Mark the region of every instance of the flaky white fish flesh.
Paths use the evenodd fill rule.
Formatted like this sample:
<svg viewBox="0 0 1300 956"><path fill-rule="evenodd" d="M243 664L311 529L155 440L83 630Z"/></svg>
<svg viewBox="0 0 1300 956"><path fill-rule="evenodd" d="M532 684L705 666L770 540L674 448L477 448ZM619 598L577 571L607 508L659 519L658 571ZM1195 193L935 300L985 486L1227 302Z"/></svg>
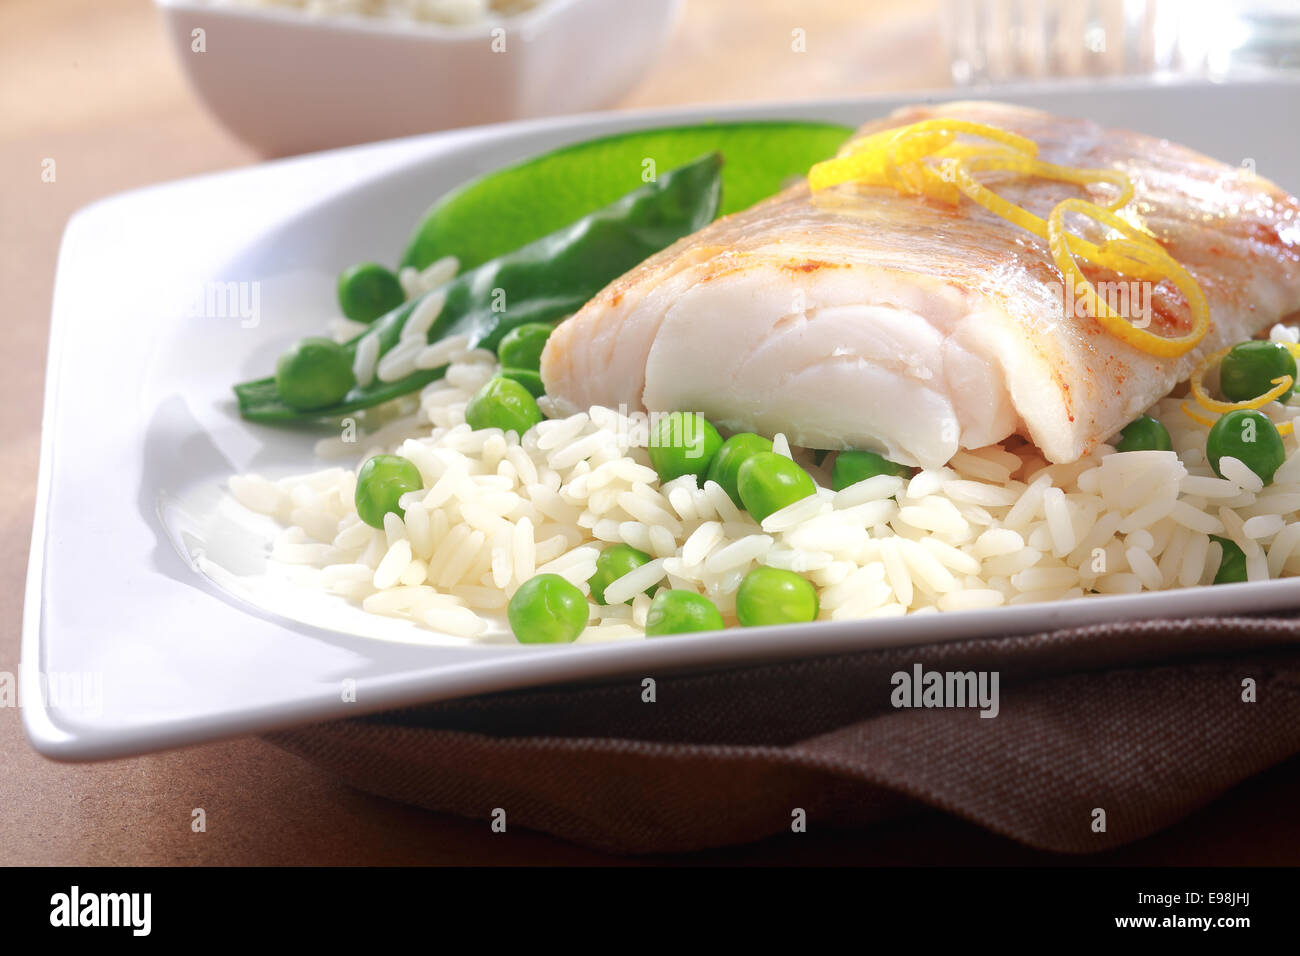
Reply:
<svg viewBox="0 0 1300 956"><path fill-rule="evenodd" d="M847 183L812 194L804 182L681 240L608 286L552 334L540 368L546 391L562 410L601 405L629 410L700 412L726 430L785 434L794 445L875 450L903 464L939 467L961 448L979 448L1019 432L1054 463L1076 461L1169 391L1209 352L1244 339L1300 307L1300 202L1264 178L1160 139L997 103L963 102L905 109L863 128L864 134L933 117L954 117L999 126L1037 141L1041 160L1077 167L1122 169L1132 179L1136 194L1119 215L1147 231L1196 278L1210 305L1211 330L1194 350L1177 358L1156 358L1118 339L1073 304L1045 241L964 198L957 206L900 194L890 188ZM1108 301L1132 291L1131 311L1148 306L1151 332L1172 336L1190 327L1190 311L1172 284L1132 284L1114 275ZM1087 194L1078 186L1005 174L984 174L981 181L1044 218L1060 199Z"/></svg>

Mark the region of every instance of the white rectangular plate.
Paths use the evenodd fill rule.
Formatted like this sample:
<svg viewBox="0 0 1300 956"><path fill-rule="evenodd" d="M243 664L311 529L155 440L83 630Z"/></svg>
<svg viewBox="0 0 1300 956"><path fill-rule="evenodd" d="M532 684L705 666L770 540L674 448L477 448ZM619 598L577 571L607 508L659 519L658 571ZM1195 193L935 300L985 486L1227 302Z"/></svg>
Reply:
<svg viewBox="0 0 1300 956"><path fill-rule="evenodd" d="M38 493L24 616L22 672L26 731L40 752L63 759L100 759L502 689L625 674L633 675L1047 629L1132 618L1269 610L1300 605L1300 579L897 619L788 626L625 643L558 646L464 646L385 630L383 638L352 633L328 604L313 623L252 608L200 571L215 554L227 567L264 558L229 546L215 508L228 474L252 470L273 476L314 469L310 436L243 423L232 409L230 383L265 373L271 356L333 315L333 277L356 260L395 259L417 218L434 198L473 175L560 145L620 130L714 119L811 118L856 125L907 102L950 99L952 95L595 115L464 130L309 156L150 188L101 201L74 216L63 239L55 291ZM1300 82L1228 86L1102 86L998 91L999 98L1169 137L1233 164L1247 163L1292 191L1300 190ZM226 282L256 283L261 321L184 317L179 292ZM45 678L52 688L48 701L35 691ZM355 701L344 701L347 681L355 682Z"/></svg>

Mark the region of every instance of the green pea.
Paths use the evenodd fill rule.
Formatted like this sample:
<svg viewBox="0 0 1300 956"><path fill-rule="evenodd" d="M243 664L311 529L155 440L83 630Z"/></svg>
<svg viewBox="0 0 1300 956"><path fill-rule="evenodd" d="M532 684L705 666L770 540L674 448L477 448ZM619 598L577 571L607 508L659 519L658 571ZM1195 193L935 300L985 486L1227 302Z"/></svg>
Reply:
<svg viewBox="0 0 1300 956"><path fill-rule="evenodd" d="M533 396L525 386L512 379L498 374L488 381L475 395L467 405L465 414L467 423L475 430L494 428L515 432L521 437L531 428L543 420L543 416Z"/></svg>
<svg viewBox="0 0 1300 956"><path fill-rule="evenodd" d="M545 345L554 328L550 323L525 323L513 329L503 337L497 348L497 355L502 366L537 371L540 367L540 358Z"/></svg>
<svg viewBox="0 0 1300 956"><path fill-rule="evenodd" d="M589 605L581 590L560 575L547 573L536 575L521 585L510 600L507 609L507 615L512 631L520 643L566 643L574 641L586 628L589 617Z"/></svg>
<svg viewBox="0 0 1300 956"><path fill-rule="evenodd" d="M376 263L363 263L352 267L341 274L338 281L338 300L343 315L356 322L370 323L406 302L406 295L397 276L391 271Z"/></svg>
<svg viewBox="0 0 1300 956"><path fill-rule="evenodd" d="M740 433L730 437L723 442L714 457L709 467L706 478L715 482L723 488L737 506L743 507L740 497L737 483L740 466L752 455L759 452L771 452L773 445L771 440L752 433Z"/></svg>
<svg viewBox="0 0 1300 956"><path fill-rule="evenodd" d="M1235 345L1220 363L1219 375L1220 389L1226 398L1232 401L1247 401L1258 397L1275 388L1271 380L1285 375L1291 377L1293 385L1291 390L1282 396L1282 401L1295 392L1295 382L1297 375L1297 364L1290 350L1282 343L1260 340L1252 340Z"/></svg>
<svg viewBox="0 0 1300 956"><path fill-rule="evenodd" d="M599 604L605 605L604 591L609 584L631 571L651 561L650 555L625 544L616 544L604 550L598 557L596 563L596 571L588 581L593 599ZM655 590L652 586L646 593L651 594ZM628 599L627 604L633 603Z"/></svg>
<svg viewBox="0 0 1300 956"><path fill-rule="evenodd" d="M691 591L661 589L652 601L646 619L645 632L648 637L724 629L725 625L722 615L710 599Z"/></svg>
<svg viewBox="0 0 1300 956"><path fill-rule="evenodd" d="M332 406L342 400L355 384L351 357L343 347L329 339L309 336L296 343L278 359L275 374L276 389L281 399L293 408L304 411Z"/></svg>
<svg viewBox="0 0 1300 956"><path fill-rule="evenodd" d="M790 571L767 567L759 567L745 576L738 590L736 600L736 614L742 626L754 626L815 621L819 611L819 602L815 588L808 580Z"/></svg>
<svg viewBox="0 0 1300 956"><path fill-rule="evenodd" d="M530 369L516 368L503 368L500 374L504 377L519 383L535 398L540 398L545 392L544 386L539 373Z"/></svg>
<svg viewBox="0 0 1300 956"><path fill-rule="evenodd" d="M1223 477L1219 467L1220 459L1226 455L1241 461L1267 485L1272 482L1274 474L1284 461L1286 456L1282 439L1274 423L1260 411L1240 409L1225 414L1214 423L1207 436L1206 455L1215 473Z"/></svg>
<svg viewBox="0 0 1300 956"><path fill-rule="evenodd" d="M649 457L662 483L692 473L702 479L707 473L711 463L723 442L716 428L701 415L692 413L674 412L659 416L650 434Z"/></svg>
<svg viewBox="0 0 1300 956"><path fill-rule="evenodd" d="M910 477L912 473L910 468L893 462L874 452L849 450L838 453L832 468L832 487L836 492L865 480L883 474L906 478Z"/></svg>
<svg viewBox="0 0 1300 956"><path fill-rule="evenodd" d="M791 460L774 452L755 452L740 465L737 482L739 494L744 507L760 523L771 514L816 492L816 484L807 472Z"/></svg>
<svg viewBox="0 0 1300 956"><path fill-rule="evenodd" d="M1246 560L1243 551L1231 540L1218 536L1211 536L1212 540L1218 542L1223 550L1222 558L1213 583L1220 584L1242 582L1247 580Z"/></svg>
<svg viewBox="0 0 1300 956"><path fill-rule="evenodd" d="M1171 438L1166 428L1157 420L1150 416L1142 415L1133 421L1121 431L1119 440L1115 445L1116 451L1123 452L1145 450L1158 450L1167 451L1172 449Z"/></svg>
<svg viewBox="0 0 1300 956"><path fill-rule="evenodd" d="M422 478L416 466L406 458L394 455L378 455L367 460L358 473L354 498L358 514L365 523L375 528L383 529L385 515L391 512L397 514L399 518L404 518L404 510L398 503L401 496L411 491L420 490L423 486Z"/></svg>

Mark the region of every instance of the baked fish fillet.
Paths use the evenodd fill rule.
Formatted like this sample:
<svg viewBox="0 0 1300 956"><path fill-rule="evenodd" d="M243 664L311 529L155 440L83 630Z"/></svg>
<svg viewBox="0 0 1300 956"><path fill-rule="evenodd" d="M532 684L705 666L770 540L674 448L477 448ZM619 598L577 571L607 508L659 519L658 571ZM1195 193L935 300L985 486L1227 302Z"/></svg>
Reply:
<svg viewBox="0 0 1300 956"><path fill-rule="evenodd" d="M787 434L790 442L814 448L875 450L905 464L939 467L960 448L978 448L1020 432L1054 463L1071 462L1106 440L1185 377L1205 354L1252 335L1300 306L1300 202L1263 178L1159 139L1000 103L961 102L905 109L862 128L864 134L933 117L961 118L1001 127L1036 140L1040 158L1065 166L1119 168L1132 178L1136 195L1119 214L1150 232L1198 280L1211 308L1211 329L1197 348L1179 358L1156 358L1117 339L1088 316L1073 314L1046 242L964 198L957 207L850 182L812 194L805 182L681 240L611 284L551 335L540 372L548 393L564 411L599 405L649 411L698 410L725 429ZM1044 218L1060 199L1085 194L1078 186L990 172L981 181ZM1168 336L1190 328L1189 309L1166 281L1147 297L1151 331Z"/></svg>

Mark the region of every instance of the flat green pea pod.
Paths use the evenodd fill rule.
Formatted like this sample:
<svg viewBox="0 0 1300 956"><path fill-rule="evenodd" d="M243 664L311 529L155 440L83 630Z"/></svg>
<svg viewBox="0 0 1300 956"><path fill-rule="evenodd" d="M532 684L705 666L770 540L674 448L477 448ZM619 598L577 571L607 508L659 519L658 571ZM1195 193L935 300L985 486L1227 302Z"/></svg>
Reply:
<svg viewBox="0 0 1300 956"><path fill-rule="evenodd" d="M553 321L575 312L607 284L678 239L702 228L715 217L719 202L721 158L716 152L673 170L569 226L460 275L439 289L406 303L373 321L368 330L342 346L353 361L362 342L373 338L375 351L381 357L397 346L405 323L429 294L445 296L444 303L425 334L427 344L452 336L466 335L468 347L494 350L510 330L527 323ZM423 370L416 362L415 370L392 381L359 382L335 404L307 410L292 407L278 392L274 377L238 384L234 388L241 416L253 422L309 424L341 417L415 391L444 374L445 366Z"/></svg>
<svg viewBox="0 0 1300 956"><path fill-rule="evenodd" d="M522 584L508 603L507 615L512 631L520 643L570 643L580 636L588 623L590 610L587 599L578 588L560 575L545 573L535 576Z"/></svg>
<svg viewBox="0 0 1300 956"><path fill-rule="evenodd" d="M513 329L503 337L497 349L498 358L502 367L539 371L542 351L555 326L547 323L527 323Z"/></svg>
<svg viewBox="0 0 1300 956"><path fill-rule="evenodd" d="M842 451L837 455L832 467L832 488L837 492L856 484L882 474L905 478L911 477L911 469L891 461L876 453L867 451Z"/></svg>
<svg viewBox="0 0 1300 956"><path fill-rule="evenodd" d="M706 479L716 482L729 496L738 507L743 507L738 487L738 476L740 468L749 457L756 453L772 451L773 445L771 440L753 433L740 433L730 437L724 441L710 464Z"/></svg>

